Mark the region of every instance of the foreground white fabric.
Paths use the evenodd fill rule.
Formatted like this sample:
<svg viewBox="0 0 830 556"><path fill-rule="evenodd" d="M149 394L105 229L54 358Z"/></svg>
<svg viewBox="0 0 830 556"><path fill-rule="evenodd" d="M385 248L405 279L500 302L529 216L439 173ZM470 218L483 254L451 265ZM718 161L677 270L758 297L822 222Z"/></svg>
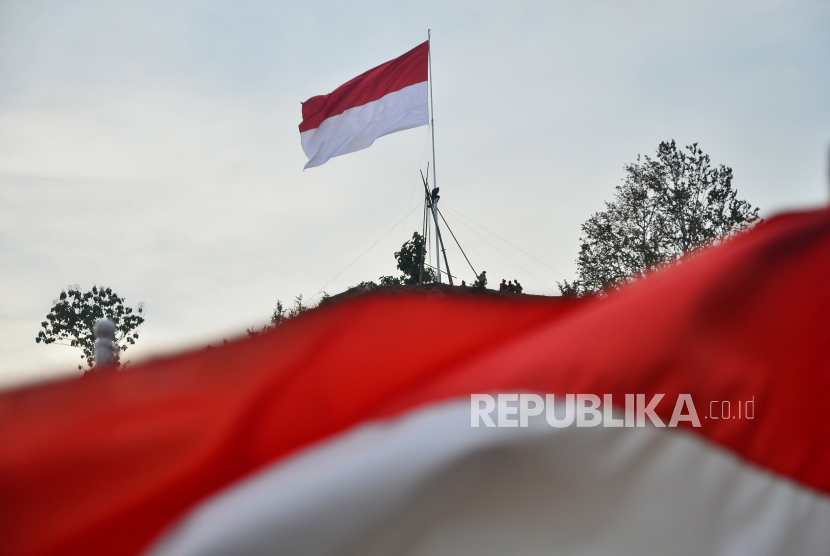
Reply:
<svg viewBox="0 0 830 556"><path fill-rule="evenodd" d="M102 373L0 394L0 551L3 556L137 556L157 548L159 554L393 554L465 553L568 554L828 554L830 482L830 349L830 209L777 216L741 235L600 298L569 299L478 293L451 287L373 293L336 300L255 337L139 363L123 373ZM561 396L576 395L578 414L598 402L668 426L658 430L605 427L613 418L596 428L516 428L499 430L472 427L471 407L478 394L499 394L498 417L510 415L506 403L518 393ZM306 102L312 126L345 107L328 97ZM441 322L442 330L421 347L425 322ZM678 421L677 403L688 396L690 421ZM368 86L361 94L370 102L388 93ZM693 399L700 424L690 415Z"/></svg>
<svg viewBox="0 0 830 556"><path fill-rule="evenodd" d="M830 502L828 498L745 463L696 436L678 429L634 428L552 428L537 418L527 429L471 428L468 399L430 406L391 422L365 425L254 475L208 500L164 536L149 554L153 556L294 554L299 555L358 554L369 555L516 555L561 554L577 555L710 554L797 555L826 554L830 544Z"/></svg>

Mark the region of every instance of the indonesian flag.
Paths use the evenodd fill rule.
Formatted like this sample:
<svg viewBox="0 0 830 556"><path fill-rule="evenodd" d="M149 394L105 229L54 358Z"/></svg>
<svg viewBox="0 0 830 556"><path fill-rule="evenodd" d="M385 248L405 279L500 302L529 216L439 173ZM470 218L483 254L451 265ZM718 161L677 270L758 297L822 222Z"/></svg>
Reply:
<svg viewBox="0 0 830 556"><path fill-rule="evenodd" d="M302 147L309 160L305 168L320 166L333 157L368 148L377 138L396 132L428 124L428 67L429 45L427 41L396 59L389 61L366 72L339 87L329 94L312 97L302 104L303 122L299 125Z"/></svg>
<svg viewBox="0 0 830 556"><path fill-rule="evenodd" d="M829 554L830 542L830 209L775 217L741 236L601 298L570 300L511 294L472 294L455 287L421 294L372 294L327 304L266 333L216 348L156 359L124 370L6 392L0 396L0 555L49 555L468 555ZM530 402L547 401L546 415Z"/></svg>

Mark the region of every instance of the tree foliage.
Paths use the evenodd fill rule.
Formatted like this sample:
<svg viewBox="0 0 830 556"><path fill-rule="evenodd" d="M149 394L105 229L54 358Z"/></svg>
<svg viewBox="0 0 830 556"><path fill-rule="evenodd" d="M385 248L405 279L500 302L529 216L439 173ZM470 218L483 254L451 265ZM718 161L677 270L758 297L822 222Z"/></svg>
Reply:
<svg viewBox="0 0 830 556"><path fill-rule="evenodd" d="M636 163L625 166L625 177L622 185L617 186L613 202L606 202L606 210L593 215L582 226L581 246L577 261L578 277L575 281L558 284L563 295L582 295L614 288L651 270L672 262L702 245L723 240L740 232L759 219L758 210L745 201L737 199L737 192L732 186L732 169L723 165L712 167L709 156L703 153L696 143L680 151L673 140L660 143L655 160L645 156L638 158Z"/></svg>
<svg viewBox="0 0 830 556"><path fill-rule="evenodd" d="M370 288L379 286L399 286L404 284L402 277L386 276L381 276L378 281L378 283L371 281L363 282L357 286L359 287L362 285Z"/></svg>
<svg viewBox="0 0 830 556"><path fill-rule="evenodd" d="M271 325L276 326L282 324L288 320L296 317L310 309L310 308L303 303L303 295L300 294L295 297L293 306L289 309L285 309L280 300L277 300L277 304L271 316ZM323 295L323 300L327 298L329 295L324 292Z"/></svg>
<svg viewBox="0 0 830 556"><path fill-rule="evenodd" d="M66 345L80 348L82 352L81 359L85 360L89 370L94 366L94 345L93 326L98 319L107 318L113 321L116 329L115 342L120 352L125 352L130 345L134 345L139 336L136 330L144 321L144 304L140 303L135 311L130 307L124 305L125 298L118 296L112 289L93 286L91 290L84 292L77 286L70 286L60 294L46 318L41 324L42 328L35 339L37 343ZM117 358L116 367L121 365ZM78 369L84 368L79 364Z"/></svg>
<svg viewBox="0 0 830 556"><path fill-rule="evenodd" d="M402 272L402 276L381 276L377 283L373 281L363 281L352 288L371 289L380 286L390 286L415 285L436 282L436 273L434 269L423 264L426 251L425 239L416 231L410 240L404 243L399 251L394 253L397 263L397 268Z"/></svg>
<svg viewBox="0 0 830 556"><path fill-rule="evenodd" d="M294 305L290 309L286 309L280 300L277 300L276 306L272 313L270 320L270 324L265 325L259 332L252 328L245 329L249 336L254 336L277 327L307 311L312 309L303 303L303 294L295 296ZM328 299L329 295L325 292L322 294L321 303Z"/></svg>
<svg viewBox="0 0 830 556"><path fill-rule="evenodd" d="M394 255L397 261L397 268L403 273L399 279L401 284L406 285L416 285L420 283L430 283L436 281L436 275L434 270L424 264L424 258L426 251L425 239L418 232L414 232L411 240L404 243L401 247L400 251L395 252Z"/></svg>

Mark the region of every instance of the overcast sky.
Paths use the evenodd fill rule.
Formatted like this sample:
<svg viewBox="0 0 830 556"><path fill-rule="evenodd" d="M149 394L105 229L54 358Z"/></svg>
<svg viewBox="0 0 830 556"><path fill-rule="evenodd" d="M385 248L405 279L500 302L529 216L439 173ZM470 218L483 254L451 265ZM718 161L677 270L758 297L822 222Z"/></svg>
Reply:
<svg viewBox="0 0 830 556"><path fill-rule="evenodd" d="M491 281L519 278L528 293L553 294L558 279L573 277L581 223L610 199L626 165L670 138L685 146L696 141L715 163L732 166L739 195L768 215L827 204L826 164L830 133L830 5L829 1L669 2L359 2L116 2L110 1L45 2L1 0L0 5L0 388L70 372L79 360L75 349L33 342L53 299L69 284L110 286L131 304L146 302L146 317L137 346L125 354L133 360L228 339L266 321L278 298L288 305L298 293L309 299L323 287L333 295L358 282L396 273L393 253L420 225L419 170L426 166L427 127L383 137L371 148L305 171L298 129L301 100L330 91L351 78L418 45L432 27L437 167L445 213L477 270L487 270ZM474 275L456 249L449 250L452 273L469 282ZM377 240L371 250L334 278Z"/></svg>

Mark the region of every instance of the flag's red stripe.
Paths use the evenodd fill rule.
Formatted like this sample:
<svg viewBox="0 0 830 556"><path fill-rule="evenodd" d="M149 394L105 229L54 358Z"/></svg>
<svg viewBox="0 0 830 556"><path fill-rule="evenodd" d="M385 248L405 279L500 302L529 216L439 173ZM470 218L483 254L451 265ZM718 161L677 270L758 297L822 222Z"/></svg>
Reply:
<svg viewBox="0 0 830 556"><path fill-rule="evenodd" d="M287 455L368 420L392 416L426 404L478 392L512 391L612 393L618 401L624 393L667 394L657 413L668 419L678 393L692 393L704 426L694 431L753 463L822 492L830 494L830 422L826 417L830 390L830 210L775 218L743 237L703 253L607 298L571 302L515 296L496 299L471 296L377 295L315 311L280 327L276 333L135 366L130 371L10 392L0 396L0 542L1 554L135 554L193 505L227 485ZM730 401L733 406L755 396L755 420L704 420L709 400ZM437 323L441 332L425 335L424 323Z"/></svg>
<svg viewBox="0 0 830 556"><path fill-rule="evenodd" d="M425 42L399 57L378 66L345 83L327 95L315 96L302 103L302 112L303 120L299 127L300 132L316 129L326 119L341 114L349 109L367 104L406 87L428 80L428 42Z"/></svg>

